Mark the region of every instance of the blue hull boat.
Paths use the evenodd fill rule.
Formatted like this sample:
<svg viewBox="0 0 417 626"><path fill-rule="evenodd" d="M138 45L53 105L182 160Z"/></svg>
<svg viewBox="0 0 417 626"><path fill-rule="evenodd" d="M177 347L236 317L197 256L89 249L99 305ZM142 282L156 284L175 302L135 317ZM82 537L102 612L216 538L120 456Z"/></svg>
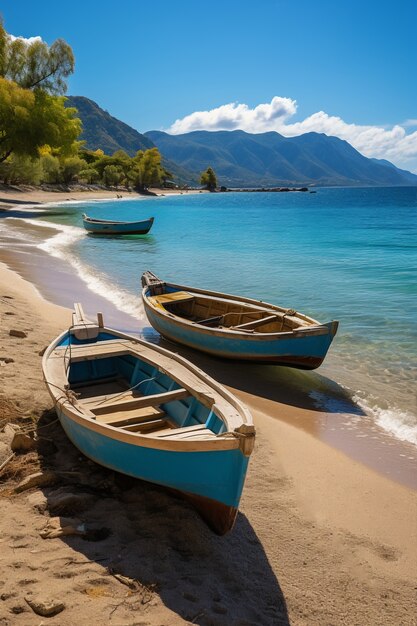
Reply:
<svg viewBox="0 0 417 626"><path fill-rule="evenodd" d="M133 222L123 222L107 220L102 220L89 217L84 213L82 217L84 227L90 234L105 235L138 235L147 234L150 230L155 219L152 217L145 220Z"/></svg>
<svg viewBox="0 0 417 626"><path fill-rule="evenodd" d="M71 328L52 342L43 356L43 374L62 426L69 438L84 455L107 468L175 490L191 501L210 526L220 535L231 529L236 517L250 455L253 449L255 432L250 413L231 393L183 358L162 348L105 327L99 314L97 324L87 321L80 306L76 305L75 321Z"/></svg>
<svg viewBox="0 0 417 626"><path fill-rule="evenodd" d="M338 321L333 321L323 324L299 312L248 298L163 282L150 272L145 272L142 277L142 298L146 314L151 325L162 335L169 339L215 356L230 359L283 365L305 369L316 369L323 361L337 331Z"/></svg>

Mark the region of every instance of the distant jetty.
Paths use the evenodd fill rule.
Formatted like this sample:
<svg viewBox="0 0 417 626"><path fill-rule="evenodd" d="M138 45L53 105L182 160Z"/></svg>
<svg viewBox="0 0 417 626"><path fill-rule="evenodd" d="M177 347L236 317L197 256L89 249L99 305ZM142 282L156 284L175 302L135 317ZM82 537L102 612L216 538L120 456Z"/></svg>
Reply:
<svg viewBox="0 0 417 626"><path fill-rule="evenodd" d="M222 192L226 192L230 191L237 192L307 192L310 190L306 187L297 188L281 187L271 187L265 188L267 187L257 188L231 188L221 187L220 190Z"/></svg>

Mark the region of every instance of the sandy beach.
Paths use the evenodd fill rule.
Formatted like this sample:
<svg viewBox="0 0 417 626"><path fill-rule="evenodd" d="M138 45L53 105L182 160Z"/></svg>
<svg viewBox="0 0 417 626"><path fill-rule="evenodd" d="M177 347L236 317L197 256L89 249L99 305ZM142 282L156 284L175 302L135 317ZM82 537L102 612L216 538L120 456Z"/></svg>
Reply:
<svg viewBox="0 0 417 626"><path fill-rule="evenodd" d="M157 487L115 475L83 458L62 433L42 379L40 354L47 344L70 323L70 299L82 300L83 293L72 294L75 283L41 292L36 288L36 272L10 251L2 251L0 269L0 431L10 422L18 424L23 432L35 431L39 443L33 451L17 452L0 473L2 571L0 575L0 625L38 625L45 622L62 626L80 624L151 625L199 624L203 626L312 625L390 625L413 626L416 622L417 528L417 492L381 474L319 438L310 424L317 424L317 409L294 395L291 389L278 397L250 381L251 370L216 365L216 376L250 407L257 431L256 449L250 464L238 519L234 530L223 538L213 535L190 506ZM59 201L57 195L2 193L0 197L8 207L16 200L29 203ZM37 472L50 473L51 482L16 494L15 487L25 476ZM40 600L66 605L55 617L41 618L29 604ZM53 536L52 528L85 525L91 534ZM0 436L0 465L8 456L5 433ZM46 272L42 255L32 257L31 264ZM213 374L213 363L203 358L196 363ZM108 311L116 323L125 324L123 315ZM79 199L73 191L61 200ZM107 197L91 191L92 198Z"/></svg>
<svg viewBox="0 0 417 626"><path fill-rule="evenodd" d="M137 198L146 197L135 192L118 189L117 191L101 189L101 190L80 191L71 189L67 191L51 191L22 186L19 188L13 188L2 185L0 187L0 209L4 209L14 207L21 205L35 205L47 203L57 203L71 201L98 200L112 200L116 197L125 198ZM189 194L200 192L195 190L157 189L149 190L157 195Z"/></svg>

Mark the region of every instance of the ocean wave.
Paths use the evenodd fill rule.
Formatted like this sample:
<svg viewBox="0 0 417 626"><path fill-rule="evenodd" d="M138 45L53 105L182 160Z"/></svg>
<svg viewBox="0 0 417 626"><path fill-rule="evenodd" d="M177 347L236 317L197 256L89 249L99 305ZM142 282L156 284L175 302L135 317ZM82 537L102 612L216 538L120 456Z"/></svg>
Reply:
<svg viewBox="0 0 417 626"><path fill-rule="evenodd" d="M313 399L317 407L330 413L339 413L349 416L348 425L357 425L363 417L371 418L372 422L387 433L402 441L410 443L417 446L417 417L410 412L394 407L388 407L384 408L378 405L376 398L369 396L367 397L360 392L351 392L347 387L341 386L342 390L346 393L346 396L340 395L335 396L329 392L319 391L315 390L308 393L309 397Z"/></svg>
<svg viewBox="0 0 417 626"><path fill-rule="evenodd" d="M63 260L74 268L77 274L83 281L91 291L103 297L116 306L119 310L131 315L140 320L146 319L142 303L138 297L123 289L114 285L112 279L103 273L99 273L95 270L75 257L70 247L79 240L86 236L84 229L74 226L44 222L40 222L36 220L26 219L24 221L33 225L45 227L59 232L36 246L54 257Z"/></svg>
<svg viewBox="0 0 417 626"><path fill-rule="evenodd" d="M0 237L16 240L16 245L22 246L22 247L35 244L39 240L34 233L27 229L19 228L21 226L21 222L30 222L30 220L25 218L12 217L8 217L0 220ZM35 223L33 219L31 223ZM36 227L40 224L36 223Z"/></svg>
<svg viewBox="0 0 417 626"><path fill-rule="evenodd" d="M367 415L371 417L378 426L398 439L411 443L417 447L417 429L416 416L409 412L393 407L383 408L376 404L371 404L372 399L366 399L356 394L352 398L356 403Z"/></svg>

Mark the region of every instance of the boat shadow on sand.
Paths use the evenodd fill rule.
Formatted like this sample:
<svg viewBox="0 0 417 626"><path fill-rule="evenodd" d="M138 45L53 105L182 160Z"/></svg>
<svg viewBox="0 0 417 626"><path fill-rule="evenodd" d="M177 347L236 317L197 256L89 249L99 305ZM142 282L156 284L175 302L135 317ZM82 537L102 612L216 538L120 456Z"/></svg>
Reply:
<svg viewBox="0 0 417 626"><path fill-rule="evenodd" d="M284 596L261 543L247 517L240 512L232 532L222 537L213 534L189 504L166 489L107 470L82 456L67 438L53 411L46 411L38 421L38 436L45 444L40 457L42 471L52 472L55 483L43 489L47 510L52 519L46 519L46 526L81 528L81 535L60 535L61 539L75 552L84 555L86 564L96 563L95 572L101 579L91 580L91 569L78 566L68 567L68 575L74 576L78 588L95 586L105 586L114 618L125 620L130 613L132 618L141 616L161 599L162 603L185 620L203 626L285 626L290 624ZM74 555L74 562L81 563L79 555Z"/></svg>
<svg viewBox="0 0 417 626"><path fill-rule="evenodd" d="M310 371L282 366L227 360L201 353L161 337L150 327L145 327L141 333L142 337L147 340L179 354L201 369L220 383L229 387L234 391L239 391L261 399L314 412L339 413L343 414L348 413L358 416L365 415L364 411L354 401L347 390L336 382L317 371ZM244 396L243 401L249 401Z"/></svg>

